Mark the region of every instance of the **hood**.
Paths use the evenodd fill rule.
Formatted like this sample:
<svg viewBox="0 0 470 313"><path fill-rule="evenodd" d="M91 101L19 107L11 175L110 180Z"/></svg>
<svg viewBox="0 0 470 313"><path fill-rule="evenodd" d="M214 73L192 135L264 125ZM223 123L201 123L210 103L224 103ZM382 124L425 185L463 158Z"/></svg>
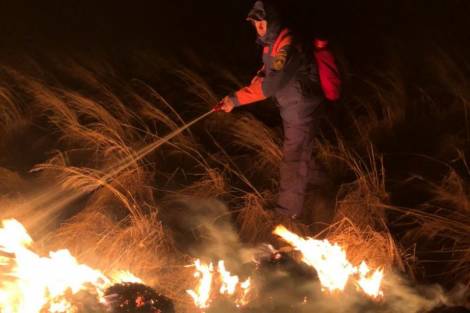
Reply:
<svg viewBox="0 0 470 313"><path fill-rule="evenodd" d="M263 20L267 20L268 27L266 35L262 37L258 37L258 43L263 45L267 44L271 44L275 41L281 30L281 25L279 13L273 4L268 1L264 0L265 1L256 1L253 7L250 11L247 17L247 20L256 20L258 21Z"/></svg>

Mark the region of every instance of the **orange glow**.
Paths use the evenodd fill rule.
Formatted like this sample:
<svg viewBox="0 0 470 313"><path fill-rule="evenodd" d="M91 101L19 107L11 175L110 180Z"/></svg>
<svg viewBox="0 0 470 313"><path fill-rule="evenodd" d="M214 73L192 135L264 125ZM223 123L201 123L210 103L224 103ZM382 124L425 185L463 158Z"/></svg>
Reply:
<svg viewBox="0 0 470 313"><path fill-rule="evenodd" d="M11 256L4 256L0 261L0 274L2 278L0 284L0 312L5 313L32 313L47 312L51 313L60 312L73 313L75 309L72 304L65 299L65 293L75 294L83 290L92 291L98 295L100 301L103 302L104 290L114 284L124 282L129 278L138 279L129 272L125 275L121 274L114 278L109 278L99 271L79 263L67 250L61 250L49 253L47 257L40 256L31 250L30 246L34 242L22 224L15 220L4 220L0 229L0 253ZM46 306L48 311L43 311Z"/></svg>
<svg viewBox="0 0 470 313"><path fill-rule="evenodd" d="M251 289L251 282L250 278L241 283L239 277L230 273L226 268L224 260L220 260L215 269L212 263L208 264L203 264L200 260L196 260L194 266L196 270L194 276L198 281L196 288L192 290L187 290L187 292L192 298L196 306L201 309L206 309L210 307L212 301L221 295L231 299L236 306L243 306L247 304L247 298Z"/></svg>
<svg viewBox="0 0 470 313"><path fill-rule="evenodd" d="M316 240L312 238L303 238L288 230L283 226L277 226L274 233L282 238L302 253L302 261L316 270L321 284L324 289L332 292L343 291L346 287L349 281L353 281L359 288L364 293L374 298L382 296L381 285L383 277L383 271L379 269L372 272L364 261L359 267L352 265L348 260L345 250L341 248L338 244L333 244L326 240Z"/></svg>
<svg viewBox="0 0 470 313"><path fill-rule="evenodd" d="M194 266L195 264L196 271L194 275L199 281L198 285L196 290L187 290L187 293L193 298L195 305L199 308L204 309L209 307L210 303L210 298L212 289L213 271L213 267L212 263L208 265L202 264L200 260L196 260Z"/></svg>

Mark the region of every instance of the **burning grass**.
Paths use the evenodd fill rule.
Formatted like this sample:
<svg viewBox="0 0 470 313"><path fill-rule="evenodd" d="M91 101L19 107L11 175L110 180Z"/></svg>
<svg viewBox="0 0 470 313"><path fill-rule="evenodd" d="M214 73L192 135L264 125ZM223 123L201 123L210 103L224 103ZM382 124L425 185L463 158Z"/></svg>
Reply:
<svg viewBox="0 0 470 313"><path fill-rule="evenodd" d="M31 248L33 240L21 223L14 220L4 220L0 229L0 246L2 273L2 282L0 290L0 306L3 312L40 312L44 311L51 312L72 312L77 310L68 297L76 295L85 290L96 297L96 303L105 303L105 291L116 284L142 281L130 273L121 272L108 276L83 264L79 264L67 249L50 252L47 257L42 257L34 252Z"/></svg>
<svg viewBox="0 0 470 313"><path fill-rule="evenodd" d="M429 266L420 260L420 247L433 248L431 256L452 270L440 274L439 282L451 280L466 285L470 284L468 228L468 170L464 156L469 147L459 146L459 158L444 158L439 162L446 164L446 179L434 178L443 171L432 168L429 177L424 177L428 169L415 156L431 150L399 133L416 121L400 75L393 73L368 85L371 96L363 102L355 99L343 104L346 125L337 126L332 119L326 124L335 126L317 137L317 151L332 182L323 187L329 192L311 188L307 210L316 210L320 193L334 196L327 209L335 212L332 224L319 234L316 220L291 221L269 210L276 197L278 163L281 159L280 140L276 130L270 128L251 114L236 112L229 116L213 116L166 143L161 137L178 129L197 114L201 114L218 99L202 76L184 69L178 72L191 88L177 95L169 93L179 105L175 107L149 85L139 81L125 82L109 65L94 68L69 60L69 66L59 65L63 82L33 70L21 71L3 66L2 75L8 83L0 84L2 145L20 128L40 130L41 138L27 151L40 155L32 162L19 166L6 148L0 164L1 181L2 217L16 217L40 236L37 246L42 253L66 248L80 262L107 273L117 269L128 269L175 302L177 312L195 312L193 300L202 308L211 300L201 298L203 286L195 284L194 269L187 266L202 258L195 266L199 277L212 276L216 292L233 296L232 303L241 304L247 287L243 264L250 262L259 244L270 243L281 246L283 241L272 236L272 232L280 223L299 236L337 244L347 256L352 276L365 293L371 286L364 279L377 277L397 270L424 281L429 277L416 269ZM411 141L417 151L407 151L414 157L389 157L396 140ZM458 139L456 143L466 142L465 134L444 127L448 121L431 115L428 127L436 125ZM228 210L213 206L198 205L208 198L217 198L228 206ZM208 248L197 252L209 254L212 260L203 260L206 255L196 255L192 245ZM35 169L30 172L15 172L15 168ZM452 259L448 262L436 252L443 252ZM145 150L156 141L158 150ZM439 245L428 246L425 242L431 239ZM197 106L191 105L195 93L197 97ZM185 202L184 209L175 204ZM222 254L230 258L214 258ZM457 97L462 100L462 88ZM382 290L373 287L377 295Z"/></svg>

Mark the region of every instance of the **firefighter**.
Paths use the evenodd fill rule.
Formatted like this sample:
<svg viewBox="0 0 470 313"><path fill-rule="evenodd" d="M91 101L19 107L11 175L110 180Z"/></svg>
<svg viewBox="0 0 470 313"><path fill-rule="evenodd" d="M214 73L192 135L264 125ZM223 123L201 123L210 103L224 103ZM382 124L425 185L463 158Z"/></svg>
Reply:
<svg viewBox="0 0 470 313"><path fill-rule="evenodd" d="M293 35L289 29L282 26L279 15L274 6L266 1L256 1L246 20L255 27L258 37L257 42L263 47L263 66L258 72L249 85L224 98L221 107L222 111L231 112L234 108L250 104L270 98L274 98L278 105L283 122L284 138L282 150L283 158L280 167L280 188L276 208L278 212L293 218L298 217L302 211L308 182L315 179L312 175L321 175L319 169L312 157L314 133L313 123L315 110L323 100L323 96L316 69L308 55L302 51L301 45L297 44Z"/></svg>

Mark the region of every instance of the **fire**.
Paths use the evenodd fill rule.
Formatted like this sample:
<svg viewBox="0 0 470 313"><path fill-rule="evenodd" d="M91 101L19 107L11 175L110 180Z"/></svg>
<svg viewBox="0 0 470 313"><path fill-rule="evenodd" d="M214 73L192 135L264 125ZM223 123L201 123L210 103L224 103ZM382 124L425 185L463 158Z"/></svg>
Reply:
<svg viewBox="0 0 470 313"><path fill-rule="evenodd" d="M199 284L196 291L192 290L187 290L187 292L193 299L197 307L204 309L209 307L211 292L212 283L213 277L213 271L214 271L212 263L208 265L202 264L200 260L196 260L194 265L196 269L195 275L194 273L195 278L199 279Z"/></svg>
<svg viewBox="0 0 470 313"><path fill-rule="evenodd" d="M251 280L249 278L241 283L239 277L230 273L226 268L224 260L220 260L215 269L212 263L207 264L203 264L200 260L196 260L194 264L196 270L194 277L198 279L198 284L195 290L187 290L187 292L192 298L196 306L201 309L206 309L210 307L211 301L218 295L216 294L224 295L234 300L234 304L238 306L242 306L247 304L247 299L251 286ZM215 287L220 286L218 289Z"/></svg>
<svg viewBox="0 0 470 313"><path fill-rule="evenodd" d="M221 284L220 290L220 294L224 294L233 295L239 282L239 280L238 276L233 275L232 277L231 273L226 270L224 261L220 260L218 264L218 267L222 283Z"/></svg>
<svg viewBox="0 0 470 313"><path fill-rule="evenodd" d="M366 294L374 298L382 296L381 285L383 277L383 270L379 269L371 271L365 261L358 267L354 266L348 261L346 253L339 245L330 243L328 240L316 240L312 238L303 238L289 231L283 226L277 226L273 233L282 238L301 252L303 262L310 266L314 267L317 272L322 287L331 292L343 291L346 287L349 281L353 280L360 290Z"/></svg>
<svg viewBox="0 0 470 313"><path fill-rule="evenodd" d="M382 270L371 271L365 262L362 262L358 270L360 277L357 283L364 292L369 295L374 297L383 296L383 292L381 290L381 283L383 279L384 274Z"/></svg>
<svg viewBox="0 0 470 313"><path fill-rule="evenodd" d="M75 311L73 305L65 299L66 294L76 294L81 291L85 290L93 292L98 296L100 301L104 303L104 290L113 284L138 280L135 276L127 272L118 272L115 277L109 278L99 271L79 263L67 249L49 253L47 257L40 256L31 249L32 239L22 224L15 220L4 220L0 229L0 255L0 274L2 278L0 282L0 312L5 313L37 313L41 312L58 313L70 313Z"/></svg>
<svg viewBox="0 0 470 313"><path fill-rule="evenodd" d="M111 274L111 279L113 282L126 283L143 283L143 281L139 278L135 276L135 275L128 271L118 271Z"/></svg>
<svg viewBox="0 0 470 313"><path fill-rule="evenodd" d="M243 306L247 304L248 304L248 296L250 292L251 286L251 278L249 278L240 284L240 286L241 290L242 288L242 294L241 298L237 300L237 305L239 306Z"/></svg>

